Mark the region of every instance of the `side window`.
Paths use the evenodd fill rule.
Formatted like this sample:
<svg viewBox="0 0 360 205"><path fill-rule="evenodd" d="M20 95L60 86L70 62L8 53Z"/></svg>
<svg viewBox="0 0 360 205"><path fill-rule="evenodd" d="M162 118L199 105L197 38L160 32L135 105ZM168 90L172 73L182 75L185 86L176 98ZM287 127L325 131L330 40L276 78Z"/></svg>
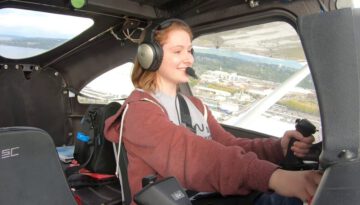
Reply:
<svg viewBox="0 0 360 205"><path fill-rule="evenodd" d="M101 75L92 81L87 85L80 91L81 95L78 97L78 101L83 104L107 104L111 102L116 101L122 103L129 95L134 88L134 87L131 81L131 74L133 67L133 63L130 62L119 66Z"/></svg>
<svg viewBox="0 0 360 205"><path fill-rule="evenodd" d="M299 37L295 29L286 22L272 22L264 24L201 36L195 39L193 43L195 54L195 61L194 68L199 76L199 80L192 80L190 84L193 94L204 101L220 123L281 137L286 130L294 129L296 119L307 118L320 130L321 124L318 104L316 94L311 76ZM315 136L320 139L321 133L317 132Z"/></svg>

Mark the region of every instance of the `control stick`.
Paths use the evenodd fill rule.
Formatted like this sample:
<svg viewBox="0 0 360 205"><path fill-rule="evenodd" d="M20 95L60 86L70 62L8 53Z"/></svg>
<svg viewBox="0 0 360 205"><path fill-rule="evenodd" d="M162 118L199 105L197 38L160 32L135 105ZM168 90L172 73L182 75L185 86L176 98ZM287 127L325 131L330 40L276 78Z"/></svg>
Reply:
<svg viewBox="0 0 360 205"><path fill-rule="evenodd" d="M284 162L282 164L282 168L288 170L300 170L317 169L318 164L317 162L314 166L314 163L306 164L303 162L303 159L301 159L294 155L294 152L290 149L297 140L295 138L291 138L288 147ZM317 131L316 128L309 120L305 119L296 119L295 124L295 126L296 130L300 132L304 137L308 137L315 133ZM318 144L313 145L311 149L310 150L309 155L314 156L314 148L318 148L322 145L318 143ZM320 153L315 153L316 157L317 159ZM313 156L311 160L315 160Z"/></svg>

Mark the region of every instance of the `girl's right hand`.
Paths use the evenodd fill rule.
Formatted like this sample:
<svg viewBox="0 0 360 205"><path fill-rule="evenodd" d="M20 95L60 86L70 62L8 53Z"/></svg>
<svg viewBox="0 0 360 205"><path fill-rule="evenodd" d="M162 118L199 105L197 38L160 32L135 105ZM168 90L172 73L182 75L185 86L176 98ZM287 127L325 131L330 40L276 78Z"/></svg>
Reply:
<svg viewBox="0 0 360 205"><path fill-rule="evenodd" d="M271 175L269 182L269 188L279 194L283 196L292 197L296 197L302 200L302 201L306 201L312 197L313 197L319 184L321 180L322 174L318 171L314 170L300 171L290 171L278 169Z"/></svg>

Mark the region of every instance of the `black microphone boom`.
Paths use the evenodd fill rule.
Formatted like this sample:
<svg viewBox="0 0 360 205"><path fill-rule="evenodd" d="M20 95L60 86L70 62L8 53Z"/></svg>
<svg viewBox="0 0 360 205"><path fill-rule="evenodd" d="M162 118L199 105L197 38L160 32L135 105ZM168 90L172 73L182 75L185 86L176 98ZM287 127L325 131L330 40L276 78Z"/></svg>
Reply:
<svg viewBox="0 0 360 205"><path fill-rule="evenodd" d="M186 72L187 74L195 79L198 79L198 77L195 73L195 70L192 68L191 67L187 67L186 70Z"/></svg>

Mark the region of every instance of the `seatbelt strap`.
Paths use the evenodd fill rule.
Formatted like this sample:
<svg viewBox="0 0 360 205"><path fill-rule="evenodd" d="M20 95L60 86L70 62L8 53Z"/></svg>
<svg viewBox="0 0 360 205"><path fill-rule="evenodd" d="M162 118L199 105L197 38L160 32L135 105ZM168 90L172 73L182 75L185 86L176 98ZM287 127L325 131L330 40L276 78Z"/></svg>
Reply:
<svg viewBox="0 0 360 205"><path fill-rule="evenodd" d="M190 112L187 104L184 98L181 94L177 94L178 100L179 101L180 113L181 123L185 125L186 127L194 133L196 133L196 130L193 128L192 123Z"/></svg>

